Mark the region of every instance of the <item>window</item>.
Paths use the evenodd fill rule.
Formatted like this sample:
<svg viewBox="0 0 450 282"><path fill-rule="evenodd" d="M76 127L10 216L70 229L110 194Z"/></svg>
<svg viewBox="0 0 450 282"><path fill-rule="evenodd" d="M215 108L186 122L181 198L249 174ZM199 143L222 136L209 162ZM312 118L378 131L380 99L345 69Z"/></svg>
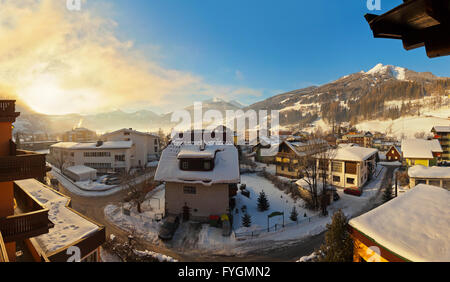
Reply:
<svg viewBox="0 0 450 282"><path fill-rule="evenodd" d="M424 179L416 179L416 185L421 184L426 184L426 180Z"/></svg>
<svg viewBox="0 0 450 282"><path fill-rule="evenodd" d="M342 172L342 163L340 162L332 162L332 171L335 172Z"/></svg>
<svg viewBox="0 0 450 282"><path fill-rule="evenodd" d="M347 178L347 184L355 184L355 179L353 178Z"/></svg>
<svg viewBox="0 0 450 282"><path fill-rule="evenodd" d="M192 186L184 186L183 189L184 194L196 194L196 187Z"/></svg>
<svg viewBox="0 0 450 282"><path fill-rule="evenodd" d="M115 161L120 161L121 162L125 161L125 155L116 155L115 157Z"/></svg>
<svg viewBox="0 0 450 282"><path fill-rule="evenodd" d="M187 161L182 161L182 169L185 170L189 169L189 162Z"/></svg>
<svg viewBox="0 0 450 282"><path fill-rule="evenodd" d="M341 180L340 181L340 176L333 176L333 182L340 182Z"/></svg>
<svg viewBox="0 0 450 282"><path fill-rule="evenodd" d="M429 185L440 187L441 187L441 181L439 180L429 180Z"/></svg>
<svg viewBox="0 0 450 282"><path fill-rule="evenodd" d="M210 170L211 168L211 162L209 161L205 161L204 164L204 169L206 170Z"/></svg>

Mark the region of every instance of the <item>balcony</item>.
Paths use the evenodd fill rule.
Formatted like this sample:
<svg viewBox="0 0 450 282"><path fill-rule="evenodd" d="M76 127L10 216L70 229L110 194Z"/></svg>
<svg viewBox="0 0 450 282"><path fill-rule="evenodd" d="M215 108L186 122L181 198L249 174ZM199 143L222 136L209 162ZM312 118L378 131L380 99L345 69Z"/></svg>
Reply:
<svg viewBox="0 0 450 282"><path fill-rule="evenodd" d="M0 157L0 182L19 180L34 178L42 179L45 175L47 171L46 163L45 158L45 154L39 154L27 151L17 150L15 153L13 152L12 156L4 156Z"/></svg>
<svg viewBox="0 0 450 282"><path fill-rule="evenodd" d="M49 210L43 206L31 195L15 183L14 186L14 195L17 205L15 208L15 214L4 218L0 218L0 231L3 236L4 242L10 242L22 240L29 238L38 236L47 233L54 225L48 218L48 214Z"/></svg>
<svg viewBox="0 0 450 282"><path fill-rule="evenodd" d="M0 122L15 122L15 120L19 115L21 113L15 112L15 101L13 100L0 100Z"/></svg>

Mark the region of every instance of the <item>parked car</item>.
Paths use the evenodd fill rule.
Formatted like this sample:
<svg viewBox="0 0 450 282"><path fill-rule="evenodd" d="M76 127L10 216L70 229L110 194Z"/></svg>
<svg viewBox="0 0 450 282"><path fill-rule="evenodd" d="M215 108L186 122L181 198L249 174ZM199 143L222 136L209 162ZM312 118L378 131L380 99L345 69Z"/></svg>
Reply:
<svg viewBox="0 0 450 282"><path fill-rule="evenodd" d="M110 185L116 185L120 184L120 179L116 177L110 177L112 178L107 178L107 179L105 183L105 184Z"/></svg>
<svg viewBox="0 0 450 282"><path fill-rule="evenodd" d="M159 232L158 237L162 240L171 240L179 225L180 221L178 216L168 216L162 226Z"/></svg>

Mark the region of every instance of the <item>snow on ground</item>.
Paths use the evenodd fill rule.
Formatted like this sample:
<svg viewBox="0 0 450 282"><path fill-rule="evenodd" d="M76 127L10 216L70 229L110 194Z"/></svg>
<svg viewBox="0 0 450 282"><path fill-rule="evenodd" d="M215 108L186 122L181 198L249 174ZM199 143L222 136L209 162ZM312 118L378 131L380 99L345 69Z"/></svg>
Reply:
<svg viewBox="0 0 450 282"><path fill-rule="evenodd" d="M56 178L62 186L70 191L70 192L79 196L92 197L99 197L111 195L123 189L124 187L116 185L117 186L112 186L99 183L103 177L100 177L97 181L93 182L86 181L80 182L74 182L60 172L61 171L53 166L52 165L52 169L49 173L52 177ZM148 173L143 175L137 176L136 180L137 184L142 182L153 177L154 174Z"/></svg>
<svg viewBox="0 0 450 282"><path fill-rule="evenodd" d="M267 179L254 173L241 175L241 183L245 183L250 195L250 200L238 192L236 203L239 213L237 214L233 210L233 227L234 231L230 237L222 237L222 229L211 227L207 224L202 224L190 222L181 224L170 243L164 245L184 251L193 250L231 255L241 254L258 248L258 242L269 241L301 240L320 233L326 230L326 225L330 223L333 213L341 208L349 218L358 215L374 201L381 184L385 169L379 166L377 171L378 177L365 186L361 197L344 194L342 190L338 190L341 199L328 207L329 215L325 217L320 216L316 213L305 209L303 205L303 200L294 201L290 196L279 190ZM162 222L151 222L155 215L155 211L145 211L141 214L137 214L135 208L131 208L131 215L127 216L123 214L121 207L110 205L105 208L105 215L107 219L122 229L130 231L134 230L146 240L154 244L164 244L156 237ZM265 212L257 212L257 199L261 190L266 193L270 206L270 210ZM248 212L252 218L252 226L248 228L242 227L242 218L243 214L241 209L245 204ZM271 232L267 232L267 215L275 211L285 212L285 228L282 228L283 217L274 217L270 219ZM160 186L158 191L148 194L160 199L164 203L164 186ZM292 222L289 218L293 205L297 209L299 223ZM145 210L152 208L156 210L157 200L142 205L149 205ZM277 232L274 231L274 224L277 224ZM253 230L256 236L250 235ZM307 218L303 217L306 212ZM245 234L239 232L250 232ZM147 199L152 198L148 195Z"/></svg>
<svg viewBox="0 0 450 282"><path fill-rule="evenodd" d="M434 126L446 126L450 125L450 120L447 119L447 117L438 117L441 116L450 116L450 109L444 109L435 112L431 112L428 114L434 116L427 116L423 115L419 117L416 116L404 117L394 120L377 120L365 121L356 125L356 129L364 131L372 131L385 132L400 139L403 135L410 138L414 138L414 134L422 132L429 133Z"/></svg>
<svg viewBox="0 0 450 282"><path fill-rule="evenodd" d="M289 216L292 209L295 206L299 214L303 216L305 212L306 214L311 215L310 211L303 208L304 202L301 200L295 202L291 197L275 187L270 181L256 174L245 174L241 176L241 183L246 183L246 188L250 193L250 198L245 197L240 192L236 197L236 207L233 213L233 226L236 233L245 232L257 229L262 229L267 228L267 216L273 212L284 212L285 214L284 218L285 224L290 222ZM257 200L261 191L264 191L270 205L270 210L263 212L259 212L257 208ZM252 226L248 228L242 226L242 217L245 213L241 211L244 206L246 206L246 211L251 217ZM277 224L281 226L283 223L282 217L275 217L270 219L270 226ZM236 213L236 209L240 212Z"/></svg>
<svg viewBox="0 0 450 282"><path fill-rule="evenodd" d="M107 205L104 210L104 213L107 220L125 230L130 232L135 231L137 235L143 237L146 241L153 242L159 242L158 233L163 221L158 220L162 217L165 209L165 201L164 197L165 189L165 185L160 185L152 191L147 194L144 201L141 205L142 213L138 213L136 207L126 203L122 206L112 205ZM130 215L126 215L123 208L130 209Z"/></svg>

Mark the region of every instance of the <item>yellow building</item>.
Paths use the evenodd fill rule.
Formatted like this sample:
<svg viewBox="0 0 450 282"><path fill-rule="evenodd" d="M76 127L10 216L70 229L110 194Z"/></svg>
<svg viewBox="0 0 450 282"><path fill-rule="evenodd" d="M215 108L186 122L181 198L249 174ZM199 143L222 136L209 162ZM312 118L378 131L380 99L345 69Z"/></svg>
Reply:
<svg viewBox="0 0 450 282"><path fill-rule="evenodd" d="M450 126L436 126L431 130L434 134L434 138L438 140L441 146L443 151L441 159L444 161L449 161L450 159Z"/></svg>
<svg viewBox="0 0 450 282"><path fill-rule="evenodd" d="M440 144L437 140L411 139L403 139L402 142L401 149L403 153L403 158L407 166L422 165L427 167L436 165L441 158L443 151Z"/></svg>

